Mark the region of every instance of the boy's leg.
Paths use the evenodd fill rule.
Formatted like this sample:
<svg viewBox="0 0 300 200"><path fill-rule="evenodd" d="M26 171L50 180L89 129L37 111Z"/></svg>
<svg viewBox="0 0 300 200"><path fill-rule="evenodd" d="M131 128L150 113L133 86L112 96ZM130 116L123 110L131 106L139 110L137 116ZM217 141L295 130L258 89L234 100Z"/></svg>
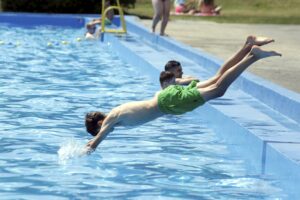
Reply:
<svg viewBox="0 0 300 200"><path fill-rule="evenodd" d="M274 51L265 51L256 46L253 46L249 54L241 61L233 67L229 69L224 73L222 75L215 83L207 87L203 88L198 88L199 91L205 101L208 101L215 98L222 96L230 85L233 83L240 74L252 64L260 59L272 56L280 56L282 55Z"/></svg>
<svg viewBox="0 0 300 200"><path fill-rule="evenodd" d="M227 61L225 63L219 70L219 71L216 73L221 75L225 72L231 67L235 65L241 61L250 51L253 46L255 45L260 46L268 44L275 41L273 39L261 37L252 36L248 36L245 43L241 49Z"/></svg>
<svg viewBox="0 0 300 200"><path fill-rule="evenodd" d="M201 88L202 87L207 87L211 84L215 83L227 70L234 66L238 63L250 52L251 48L255 45L261 46L272 42L274 41L273 39L265 38L261 37L261 38L253 36L248 36L245 43L242 48L227 61L225 63L218 71L215 76L205 81L197 83L197 87Z"/></svg>

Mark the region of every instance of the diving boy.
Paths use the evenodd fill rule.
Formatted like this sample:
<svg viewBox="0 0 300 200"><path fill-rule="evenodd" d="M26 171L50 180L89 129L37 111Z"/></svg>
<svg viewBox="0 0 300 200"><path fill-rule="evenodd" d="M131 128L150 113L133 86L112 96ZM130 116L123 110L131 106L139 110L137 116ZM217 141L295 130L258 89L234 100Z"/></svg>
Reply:
<svg viewBox="0 0 300 200"><path fill-rule="evenodd" d="M220 68L216 75L205 81L199 82L192 81L189 86L185 87L186 86L175 85L175 77L174 73L168 72L162 72L160 78L161 84L165 89L157 93L152 99L143 101L138 101L126 103L114 108L106 115L100 112L92 112L87 114L85 123L87 131L95 137L89 141L86 147L86 153L91 153L105 138L112 131L115 126L122 126L126 127L139 125L153 120L164 115L169 114L179 115L190 111L202 105L209 100L223 96L229 86L253 63L261 59L272 56L280 56L282 55L274 51L265 51L258 47L274 41L274 40L266 38L257 38L254 36L249 36L246 41L243 47L230 59Z"/></svg>

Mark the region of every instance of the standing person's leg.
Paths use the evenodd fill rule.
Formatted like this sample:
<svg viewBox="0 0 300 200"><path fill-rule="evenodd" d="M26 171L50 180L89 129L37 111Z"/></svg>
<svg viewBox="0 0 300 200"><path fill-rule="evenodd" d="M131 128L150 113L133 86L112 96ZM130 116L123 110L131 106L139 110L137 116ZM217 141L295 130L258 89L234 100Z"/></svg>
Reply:
<svg viewBox="0 0 300 200"><path fill-rule="evenodd" d="M152 32L155 33L155 31L156 27L162 16L163 10L163 5L161 0L152 0L152 2L154 13L152 24Z"/></svg>
<svg viewBox="0 0 300 200"><path fill-rule="evenodd" d="M262 50L257 46L253 46L249 54L241 61L234 66L229 69L224 73L222 75L215 83L207 87L203 88L198 88L199 91L205 101L208 101L215 98L223 96L227 89L236 79L244 70L252 64L260 59L272 56L280 56L282 55L274 51L266 51Z"/></svg>
<svg viewBox="0 0 300 200"><path fill-rule="evenodd" d="M207 87L212 84L213 84L229 69L234 66L242 60L250 51L254 44L255 45L261 46L269 43L274 42L274 40L269 38L260 37L252 36L248 36L245 43L239 51L233 55L230 59L226 61L222 67L220 68L216 74L216 75L205 81L199 82L197 86L198 87Z"/></svg>
<svg viewBox="0 0 300 200"><path fill-rule="evenodd" d="M163 35L161 36L165 35L165 31L167 24L169 20L170 13L170 9L171 5L170 4L170 0L161 0L163 5L162 20L161 26L160 35Z"/></svg>

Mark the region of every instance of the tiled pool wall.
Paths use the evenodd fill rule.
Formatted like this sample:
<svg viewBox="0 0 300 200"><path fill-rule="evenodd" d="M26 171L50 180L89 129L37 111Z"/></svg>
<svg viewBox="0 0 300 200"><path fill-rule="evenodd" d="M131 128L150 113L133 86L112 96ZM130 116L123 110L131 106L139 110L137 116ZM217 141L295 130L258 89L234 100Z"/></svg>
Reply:
<svg viewBox="0 0 300 200"><path fill-rule="evenodd" d="M240 144L234 147L238 152L258 170L263 174L266 170L271 173L276 174L278 179L282 180L283 186L287 191L291 191L293 198L300 199L300 194L295 192L300 181L300 169L299 164L292 162L283 156L270 145L260 139L245 128L218 110L208 104L199 111L195 111L196 114L205 118L209 118L214 120L213 128L225 138L229 143ZM300 95L280 87L251 74L246 73L239 78L236 84L242 90L258 99L260 101L300 124ZM171 39L154 35L142 26L135 22L135 18L127 17L126 20L128 30L142 36L148 40L187 57L200 65L209 69L212 73L217 70L222 63L222 61L202 51L196 50L188 46ZM2 13L0 16L0 22L21 26L49 25L64 26L72 28L82 28L85 23L85 15L62 15L28 14ZM115 35L105 34L104 41L109 42L121 58L132 65L142 67L138 69L147 74L155 81L158 81L159 70L152 65L150 61L144 59L121 44ZM266 158L262 152L268 151L268 155ZM88 15L88 17L98 17L95 15ZM116 17L114 22L119 23Z"/></svg>
<svg viewBox="0 0 300 200"><path fill-rule="evenodd" d="M85 25L85 21L83 17L75 17L68 15L64 15L44 14L34 14L24 13L20 14L12 13L2 13L0 16L0 22L5 23L12 24L15 26L29 27L33 26L46 25L61 26L71 28L80 28Z"/></svg>

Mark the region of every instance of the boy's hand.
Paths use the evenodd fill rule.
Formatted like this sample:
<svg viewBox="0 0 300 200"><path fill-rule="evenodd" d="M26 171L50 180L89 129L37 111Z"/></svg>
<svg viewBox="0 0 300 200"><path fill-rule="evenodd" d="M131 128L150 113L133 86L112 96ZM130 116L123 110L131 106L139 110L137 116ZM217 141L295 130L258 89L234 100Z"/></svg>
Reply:
<svg viewBox="0 0 300 200"><path fill-rule="evenodd" d="M95 143L94 139L93 139L89 141L86 146L84 150L83 149L83 154L89 155L94 152L97 146Z"/></svg>
<svg viewBox="0 0 300 200"><path fill-rule="evenodd" d="M95 151L95 149L88 147L86 147L84 151L84 154L89 155Z"/></svg>

